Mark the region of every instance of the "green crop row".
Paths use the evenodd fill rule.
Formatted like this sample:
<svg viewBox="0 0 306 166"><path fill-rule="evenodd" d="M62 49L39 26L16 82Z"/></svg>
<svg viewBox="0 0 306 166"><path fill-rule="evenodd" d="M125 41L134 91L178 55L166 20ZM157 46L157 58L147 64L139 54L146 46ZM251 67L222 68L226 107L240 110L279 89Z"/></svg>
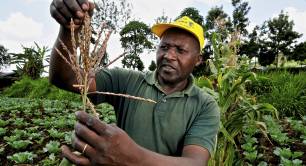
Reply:
<svg viewBox="0 0 306 166"><path fill-rule="evenodd" d="M53 100L30 99L18 98L12 98L0 97L0 163L3 165L28 164L35 165L58 165L61 159L60 156L60 146L64 144L70 145L72 133L75 122L75 112L82 109L82 106L80 102L76 102ZM108 123L111 123L115 122L115 117L113 109L110 105L102 104L97 106L97 111L100 115L100 119Z"/></svg>

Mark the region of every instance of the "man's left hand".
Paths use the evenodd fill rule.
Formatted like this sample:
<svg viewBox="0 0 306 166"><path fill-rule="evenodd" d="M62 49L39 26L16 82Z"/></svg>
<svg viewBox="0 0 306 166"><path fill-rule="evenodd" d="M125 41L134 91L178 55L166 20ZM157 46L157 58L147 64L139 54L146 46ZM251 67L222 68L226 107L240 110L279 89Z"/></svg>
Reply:
<svg viewBox="0 0 306 166"><path fill-rule="evenodd" d="M98 119L91 116L85 112L80 111L76 113L76 115L78 121L75 126L75 136L72 141L72 144L75 150L82 152L82 155L77 155L70 150L67 146L62 146L62 150L63 156L72 162L78 165L130 165L128 164L134 165L140 161L141 161L142 148L138 145L120 128L113 124L107 124L103 122Z"/></svg>

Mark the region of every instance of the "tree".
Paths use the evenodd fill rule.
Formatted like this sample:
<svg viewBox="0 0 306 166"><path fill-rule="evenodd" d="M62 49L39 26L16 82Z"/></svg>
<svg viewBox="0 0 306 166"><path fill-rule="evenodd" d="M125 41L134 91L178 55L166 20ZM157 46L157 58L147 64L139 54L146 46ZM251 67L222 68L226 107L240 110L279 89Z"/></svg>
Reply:
<svg viewBox="0 0 306 166"><path fill-rule="evenodd" d="M9 63L10 59L10 57L8 53L8 49L7 49L2 45L0 45L0 69L1 69L6 65Z"/></svg>
<svg viewBox="0 0 306 166"><path fill-rule="evenodd" d="M140 54L144 52L145 49L149 49L149 50L153 48L153 43L149 40L153 38L153 36L150 29L145 23L138 21L130 21L120 32L121 39L120 39L122 47L125 49L126 55L123 59L122 61L123 67L131 68L136 69L136 68L141 71L144 69L143 64L140 58L139 57Z"/></svg>
<svg viewBox="0 0 306 166"><path fill-rule="evenodd" d="M195 22L202 26L204 25L204 19L202 15L201 16L199 12L196 8L190 7L186 8L181 12L181 14L174 20L176 20L184 16L188 16L189 17Z"/></svg>
<svg viewBox="0 0 306 166"><path fill-rule="evenodd" d="M246 16L249 12L251 8L248 3L249 2L244 1L243 3L241 0L232 0L232 4L234 8L233 15L233 23L234 29L235 29L241 33L243 35L247 35L248 33L247 29L246 28L249 24L249 20Z"/></svg>
<svg viewBox="0 0 306 166"><path fill-rule="evenodd" d="M306 60L306 42L301 42L303 43L300 43L297 45L295 47L292 54L290 55L289 59L291 60L302 61Z"/></svg>
<svg viewBox="0 0 306 166"><path fill-rule="evenodd" d="M259 41L259 30L260 30L259 26L255 26L252 32L248 36L249 41L245 40L241 45L238 54L240 55L244 55L244 54L250 58L257 57L258 57L259 50L261 47Z"/></svg>
<svg viewBox="0 0 306 166"><path fill-rule="evenodd" d="M116 33L123 27L124 27L131 17L132 5L125 0L101 0L93 2L95 3L95 11L92 17L92 23L93 31L92 29L93 36L91 40L92 43L95 44L98 32L101 30L101 26L105 23L107 28L111 29L112 31ZM107 52L105 52L105 54L102 59L100 65L104 65L108 63L109 58Z"/></svg>
<svg viewBox="0 0 306 166"><path fill-rule="evenodd" d="M49 49L46 47L39 47L37 43L35 43L35 47L23 47L24 52L23 53L15 54L16 53L11 54L12 56L12 58L11 63L17 65L17 70L16 72L20 75L24 75L28 76L33 79L38 79L43 72L44 71L44 67L43 62L49 55L46 55Z"/></svg>
<svg viewBox="0 0 306 166"><path fill-rule="evenodd" d="M96 32L101 25L101 23L105 22L109 26L116 32L120 29L125 26L131 17L131 13L132 7L130 3L129 3L125 0L116 0L118 1L112 0L102 0L95 2L95 7L96 11L94 12L92 24Z"/></svg>
<svg viewBox="0 0 306 166"><path fill-rule="evenodd" d="M138 55L132 54L127 54L123 59L122 61L123 67L132 68L135 70L136 68L140 71L143 71L144 67L144 65L142 61L141 60Z"/></svg>
<svg viewBox="0 0 306 166"><path fill-rule="evenodd" d="M296 39L300 38L301 34L293 30L294 23L293 21L289 21L289 16L282 11L281 12L278 17L265 21L262 27L262 32L261 37L262 35L262 40L267 47L272 50L272 52L276 53L276 57L278 60L278 56L281 52L284 56L288 56L292 50L293 48L293 44L296 43Z"/></svg>
<svg viewBox="0 0 306 166"><path fill-rule="evenodd" d="M157 67L155 61L152 60L151 63L148 68L150 71L154 71L156 68Z"/></svg>
<svg viewBox="0 0 306 166"><path fill-rule="evenodd" d="M233 31L232 29L232 25L230 17L225 13L222 6L220 7L214 7L209 10L205 20L206 20L205 27L204 29L206 30L205 36L211 41L212 34L213 32L220 33L221 35L221 40L224 41L227 37L229 33Z"/></svg>
<svg viewBox="0 0 306 166"><path fill-rule="evenodd" d="M259 55L258 59L259 63L263 66L266 66L272 64L274 61L277 53L272 49L268 49L265 47L261 47L260 52L259 50Z"/></svg>

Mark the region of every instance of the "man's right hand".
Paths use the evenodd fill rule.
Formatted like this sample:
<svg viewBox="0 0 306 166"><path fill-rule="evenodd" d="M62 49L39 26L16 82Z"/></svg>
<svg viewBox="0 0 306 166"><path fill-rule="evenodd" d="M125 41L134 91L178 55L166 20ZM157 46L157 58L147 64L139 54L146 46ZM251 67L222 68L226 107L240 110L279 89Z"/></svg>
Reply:
<svg viewBox="0 0 306 166"><path fill-rule="evenodd" d="M76 76L74 72L69 65L65 62L56 49L58 49L65 57L69 57L67 50L63 49L62 43L64 43L67 49L71 51L74 49L71 41L70 24L71 19L73 19L75 26L75 31L79 28L83 21L85 17L85 12L88 12L89 15L92 15L94 7L94 3L90 2L87 0L53 0L50 6L50 12L52 17L61 25L57 39L53 47L51 54L49 70L49 78L50 82L60 88L70 91L80 93L78 88L73 87L73 85L78 83ZM93 75L90 85L89 91L96 91L95 77Z"/></svg>
<svg viewBox="0 0 306 166"><path fill-rule="evenodd" d="M87 1L89 0L53 0L50 6L50 11L51 15L58 23L66 28L70 28L70 23L71 17L77 26L76 29L81 24L84 18L85 14L85 12L89 12L90 15L92 15L94 7L94 3Z"/></svg>

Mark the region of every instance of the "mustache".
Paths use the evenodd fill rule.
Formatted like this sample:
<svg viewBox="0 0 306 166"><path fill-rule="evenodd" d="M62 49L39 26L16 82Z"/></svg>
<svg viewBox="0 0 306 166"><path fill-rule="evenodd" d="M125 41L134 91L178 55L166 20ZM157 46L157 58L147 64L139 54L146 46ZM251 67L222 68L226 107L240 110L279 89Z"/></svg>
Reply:
<svg viewBox="0 0 306 166"><path fill-rule="evenodd" d="M164 67L165 66L170 67L174 69L176 69L176 67L170 63L166 62L160 62L162 63L158 66L160 67Z"/></svg>

